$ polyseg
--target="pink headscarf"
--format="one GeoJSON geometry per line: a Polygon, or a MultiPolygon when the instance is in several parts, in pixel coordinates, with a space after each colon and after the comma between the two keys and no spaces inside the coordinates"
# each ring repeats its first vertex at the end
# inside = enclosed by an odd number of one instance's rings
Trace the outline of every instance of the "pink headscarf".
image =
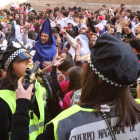
{"type": "Polygon", "coordinates": [[[102,31],[104,27],[103,26],[103,25],[99,23],[100,24],[95,25],[95,27],[99,29],[101,31],[102,31]]]}

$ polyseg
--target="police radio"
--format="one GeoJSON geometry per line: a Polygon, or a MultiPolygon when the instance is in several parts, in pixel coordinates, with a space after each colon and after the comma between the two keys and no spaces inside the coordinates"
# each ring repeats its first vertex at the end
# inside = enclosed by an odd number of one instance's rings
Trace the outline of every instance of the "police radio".
{"type": "MultiPolygon", "coordinates": [[[[36,80],[37,79],[39,83],[45,87],[48,93],[48,99],[52,99],[53,96],[51,88],[46,76],[45,75],[39,67],[40,67],[40,62],[36,61],[36,62],[32,64],[33,63],[29,63],[27,66],[25,73],[26,73],[24,79],[23,86],[25,90],[28,89],[29,85],[31,84],[35,84],[36,80]]],[[[32,93],[33,92],[34,94],[31,99],[32,104],[33,103],[35,99],[35,92],[36,90],[34,86],[32,93]]]]}

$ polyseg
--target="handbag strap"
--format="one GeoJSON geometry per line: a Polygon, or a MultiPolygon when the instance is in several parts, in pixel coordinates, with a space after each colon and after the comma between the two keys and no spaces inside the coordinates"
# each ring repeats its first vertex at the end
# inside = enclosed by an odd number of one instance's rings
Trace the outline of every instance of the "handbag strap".
{"type": "Polygon", "coordinates": [[[112,140],[117,140],[113,130],[112,129],[110,121],[109,121],[105,112],[101,112],[102,115],[106,123],[109,130],[110,135],[112,138],[112,140]]]}

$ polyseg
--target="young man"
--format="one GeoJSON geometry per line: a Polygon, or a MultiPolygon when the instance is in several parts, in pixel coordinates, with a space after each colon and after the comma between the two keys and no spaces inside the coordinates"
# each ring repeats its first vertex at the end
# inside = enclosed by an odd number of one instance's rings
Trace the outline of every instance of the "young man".
{"type": "Polygon", "coordinates": [[[64,27],[69,27],[67,26],[68,18],[68,13],[69,12],[66,11],[62,12],[62,19],[64,23],[64,27]]]}
{"type": "Polygon", "coordinates": [[[129,43],[132,48],[134,52],[137,56],[139,59],[140,61],[140,39],[138,38],[134,38],[130,39],[129,43]]]}
{"type": "Polygon", "coordinates": [[[121,4],[120,6],[121,8],[125,8],[125,4],[121,4]]]}
{"type": "Polygon", "coordinates": [[[87,29],[87,27],[83,22],[83,18],[84,20],[83,15],[80,15],[79,18],[78,29],[83,28],[83,27],[87,29]]]}
{"type": "Polygon", "coordinates": [[[127,11],[126,9],[126,17],[129,18],[132,12],[132,11],[128,9],[127,11]]]}
{"type": "Polygon", "coordinates": [[[49,16],[52,21],[55,20],[54,13],[55,12],[50,12],[50,16],[49,16]]]}
{"type": "Polygon", "coordinates": [[[101,11],[101,15],[107,14],[106,13],[106,6],[104,5],[102,5],[101,11]]]}
{"type": "Polygon", "coordinates": [[[26,12],[27,14],[32,11],[33,11],[33,8],[32,8],[30,3],[27,3],[26,6],[26,12]]]}
{"type": "Polygon", "coordinates": [[[70,10],[69,13],[69,17],[68,15],[69,20],[72,20],[73,22],[73,14],[74,14],[73,10],[70,10]]]}
{"type": "Polygon", "coordinates": [[[136,21],[136,25],[134,26],[133,27],[131,30],[134,35],[135,35],[135,28],[140,25],[140,15],[139,15],[135,17],[136,21]]]}
{"type": "Polygon", "coordinates": [[[79,22],[79,15],[75,13],[74,12],[73,17],[74,22],[78,24],[79,22]]]}
{"type": "Polygon", "coordinates": [[[49,4],[46,4],[46,10],[47,12],[51,12],[52,11],[49,4]]]}

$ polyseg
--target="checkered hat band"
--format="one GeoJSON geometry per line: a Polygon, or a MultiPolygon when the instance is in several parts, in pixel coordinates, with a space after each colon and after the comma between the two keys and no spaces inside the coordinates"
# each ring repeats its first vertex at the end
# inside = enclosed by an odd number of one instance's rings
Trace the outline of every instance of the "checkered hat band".
{"type": "Polygon", "coordinates": [[[95,73],[96,74],[97,74],[99,78],[100,78],[104,81],[105,81],[110,84],[116,86],[120,87],[124,87],[126,85],[122,85],[118,84],[117,83],[112,81],[105,77],[103,76],[105,75],[103,75],[96,69],[92,63],[90,56],[89,55],[88,60],[89,65],[95,73]]]}
{"type": "Polygon", "coordinates": [[[6,60],[4,65],[4,69],[7,70],[10,64],[14,59],[14,58],[20,54],[20,53],[25,52],[27,51],[24,49],[20,49],[18,50],[17,50],[9,56],[7,60],[6,60]]]}

